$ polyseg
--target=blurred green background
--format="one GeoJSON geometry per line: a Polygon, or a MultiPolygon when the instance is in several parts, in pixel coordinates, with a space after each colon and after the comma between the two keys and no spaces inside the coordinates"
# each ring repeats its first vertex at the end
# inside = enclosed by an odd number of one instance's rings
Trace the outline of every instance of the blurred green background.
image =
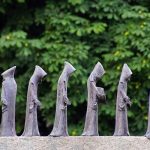
{"type": "Polygon", "coordinates": [[[82,133],[85,119],[87,96],[87,89],[86,85],[87,79],[95,64],[99,61],[102,63],[106,71],[106,73],[98,84],[98,86],[104,87],[107,95],[107,104],[100,104],[99,109],[99,127],[100,135],[112,135],[114,131],[116,94],[117,86],[123,64],[127,63],[133,72],[133,76],[128,85],[128,95],[131,99],[133,103],[132,107],[128,110],[129,128],[131,135],[144,135],[147,127],[148,101],[148,94],[150,75],[150,0],[0,0],[0,73],[14,65],[17,66],[15,77],[18,85],[16,108],[16,129],[19,136],[23,132],[26,106],[26,97],[28,82],[34,70],[36,64],[41,66],[48,74],[39,88],[39,99],[42,103],[42,106],[38,113],[39,127],[41,135],[47,135],[51,132],[53,125],[55,113],[55,108],[57,81],[63,68],[65,60],[69,61],[77,70],[70,78],[68,88],[68,96],[72,104],[68,109],[68,126],[70,135],[79,135],[82,133]]]}

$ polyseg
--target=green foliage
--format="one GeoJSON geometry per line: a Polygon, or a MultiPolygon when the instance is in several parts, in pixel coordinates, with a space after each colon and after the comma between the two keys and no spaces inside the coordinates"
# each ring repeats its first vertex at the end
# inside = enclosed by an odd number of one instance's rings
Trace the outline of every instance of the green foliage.
{"type": "MultiPolygon", "coordinates": [[[[123,62],[128,64],[133,72],[133,77],[129,85],[128,94],[134,104],[129,110],[129,127],[132,134],[136,135],[140,135],[145,133],[147,122],[147,89],[150,87],[148,81],[150,78],[149,72],[150,68],[150,11],[148,0],[141,1],[131,0],[126,1],[120,0],[78,0],[58,1],[52,0],[34,1],[16,0],[15,2],[11,0],[2,0],[0,3],[0,17],[1,21],[0,26],[0,68],[1,72],[13,65],[17,65],[16,79],[18,84],[16,120],[18,134],[23,129],[25,114],[26,94],[28,81],[33,72],[35,64],[37,64],[44,68],[48,74],[39,89],[39,98],[43,104],[39,114],[39,125],[41,130],[46,127],[51,129],[54,120],[56,96],[57,81],[61,72],[65,60],[70,61],[77,70],[72,76],[69,81],[68,92],[68,97],[72,102],[72,106],[68,109],[69,131],[71,135],[77,135],[81,134],[83,128],[86,109],[86,99],[87,95],[86,82],[90,73],[97,61],[100,61],[104,66],[106,73],[99,84],[105,88],[108,102],[107,105],[101,105],[99,111],[99,128],[102,135],[112,135],[114,128],[115,104],[117,86],[123,62]]],[[[45,135],[49,133],[43,133],[45,135]]]]}

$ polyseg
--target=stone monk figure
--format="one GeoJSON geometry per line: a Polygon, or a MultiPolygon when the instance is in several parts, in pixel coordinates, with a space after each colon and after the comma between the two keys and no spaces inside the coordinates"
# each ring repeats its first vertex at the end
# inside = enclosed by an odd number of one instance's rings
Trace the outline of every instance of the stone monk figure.
{"type": "Polygon", "coordinates": [[[22,135],[23,136],[40,136],[39,130],[38,128],[37,113],[37,109],[41,104],[39,100],[38,99],[38,94],[37,96],[38,89],[38,85],[40,81],[41,83],[43,76],[44,78],[47,74],[40,66],[36,66],[33,74],[31,78],[30,79],[28,87],[27,97],[26,112],[25,124],[24,131],[22,135]]]}
{"type": "Polygon", "coordinates": [[[127,111],[127,107],[128,105],[131,106],[131,102],[129,97],[127,95],[127,82],[130,80],[132,73],[130,69],[127,64],[124,64],[121,75],[120,80],[118,86],[117,97],[116,108],[116,112],[115,129],[114,136],[129,136],[128,124],[127,111]]]}
{"type": "Polygon", "coordinates": [[[103,88],[99,87],[96,86],[97,81],[103,76],[105,72],[103,67],[99,61],[95,66],[88,79],[87,84],[88,94],[87,109],[85,123],[84,130],[82,134],[82,136],[97,136],[99,135],[98,130],[98,103],[100,102],[104,102],[106,101],[106,97],[103,88]]]}
{"type": "Polygon", "coordinates": [[[2,106],[2,113],[1,130],[1,136],[16,136],[15,123],[15,108],[16,100],[17,86],[16,82],[14,78],[14,74],[15,72],[16,66],[15,66],[11,68],[2,73],[1,75],[3,79],[2,86],[1,96],[2,106]]]}
{"type": "Polygon", "coordinates": [[[70,63],[66,62],[64,63],[64,67],[63,71],[60,76],[58,81],[57,88],[57,95],[56,108],[55,119],[53,129],[51,133],[50,132],[50,136],[56,136],[54,137],[63,136],[68,136],[67,118],[67,106],[71,104],[71,103],[68,98],[67,95],[67,86],[68,80],[70,76],[75,70],[75,69],[70,63]]]}

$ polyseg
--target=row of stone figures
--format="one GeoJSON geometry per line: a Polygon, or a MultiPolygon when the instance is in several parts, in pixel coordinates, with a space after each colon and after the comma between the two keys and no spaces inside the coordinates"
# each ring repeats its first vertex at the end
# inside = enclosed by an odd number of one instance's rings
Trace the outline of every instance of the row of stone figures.
{"type": "MultiPolygon", "coordinates": [[[[102,87],[97,87],[96,84],[99,79],[104,75],[105,71],[103,67],[99,61],[95,66],[88,79],[87,84],[88,95],[87,102],[87,110],[86,114],[84,130],[83,131],[82,136],[98,136],[98,104],[106,101],[106,98],[104,90],[102,87]]],[[[14,78],[14,75],[16,67],[14,66],[1,74],[3,78],[1,95],[2,107],[1,135],[2,136],[16,136],[15,125],[15,106],[17,89],[17,85],[14,78]]],[[[57,90],[57,97],[55,119],[53,129],[49,136],[68,136],[67,119],[67,106],[71,104],[67,96],[67,85],[69,77],[75,70],[75,69],[70,63],[66,62],[64,64],[64,68],[58,81],[57,90]]],[[[26,110],[26,114],[24,130],[22,136],[38,136],[40,135],[38,127],[37,114],[37,109],[41,104],[38,98],[37,94],[38,88],[38,84],[47,73],[39,66],[36,66],[33,74],[29,82],[27,96],[26,110]]],[[[129,136],[128,124],[127,113],[127,106],[132,104],[131,103],[130,99],[127,95],[127,83],[130,79],[132,73],[130,69],[127,64],[124,64],[120,78],[118,86],[116,106],[116,112],[115,129],[114,136],[129,136]]],[[[148,128],[146,133],[146,137],[150,138],[150,107],[149,109],[149,113],[148,128]]],[[[150,101],[150,96],[149,99],[150,101]]]]}

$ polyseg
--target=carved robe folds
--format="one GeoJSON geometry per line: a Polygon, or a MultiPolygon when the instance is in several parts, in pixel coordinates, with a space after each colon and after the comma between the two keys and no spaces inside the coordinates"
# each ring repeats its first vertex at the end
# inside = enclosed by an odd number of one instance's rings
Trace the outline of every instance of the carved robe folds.
{"type": "Polygon", "coordinates": [[[105,96],[104,89],[100,87],[97,87],[96,84],[99,78],[100,79],[102,77],[105,72],[102,65],[98,62],[91,73],[89,77],[87,82],[88,96],[87,109],[85,123],[84,130],[82,134],[84,136],[98,136],[98,104],[100,102],[105,102],[106,98],[105,96]]]}
{"type": "Polygon", "coordinates": [[[121,75],[118,87],[117,96],[116,108],[116,112],[115,129],[114,136],[129,136],[128,124],[127,113],[127,105],[131,105],[130,99],[127,95],[127,82],[130,80],[132,73],[130,69],[127,64],[124,64],[121,75]]]}
{"type": "Polygon", "coordinates": [[[16,82],[14,78],[14,74],[15,72],[16,66],[13,67],[7,70],[1,74],[3,78],[2,87],[1,99],[2,103],[2,114],[1,131],[1,136],[14,136],[16,135],[15,124],[15,108],[16,100],[17,86],[16,82]]]}
{"type": "Polygon", "coordinates": [[[71,103],[68,98],[67,95],[67,85],[69,77],[75,70],[75,69],[70,63],[66,62],[65,63],[64,68],[62,73],[58,81],[57,90],[57,97],[56,108],[55,119],[53,129],[50,135],[51,136],[68,136],[67,117],[67,106],[71,104],[71,103]]]}
{"type": "Polygon", "coordinates": [[[41,81],[43,77],[47,75],[47,74],[40,66],[37,66],[36,65],[35,70],[29,82],[27,96],[26,112],[25,125],[24,131],[22,135],[23,136],[38,136],[40,135],[38,127],[37,114],[37,107],[39,107],[41,105],[39,100],[38,99],[37,95],[38,87],[39,82],[41,81]]]}

